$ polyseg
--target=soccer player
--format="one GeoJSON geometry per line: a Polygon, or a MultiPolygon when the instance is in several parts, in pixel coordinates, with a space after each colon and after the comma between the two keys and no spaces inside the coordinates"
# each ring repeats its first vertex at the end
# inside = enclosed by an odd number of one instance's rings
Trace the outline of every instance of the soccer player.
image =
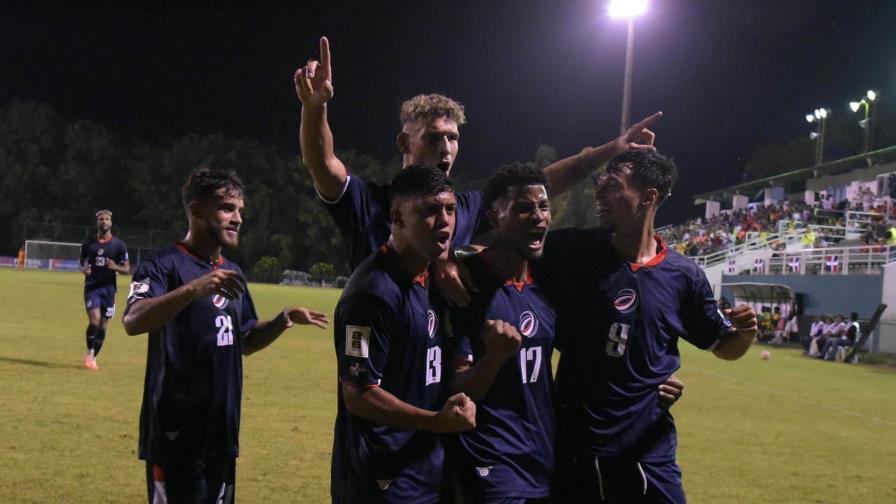
{"type": "Polygon", "coordinates": [[[331,471],[331,495],[334,503],[433,503],[439,500],[444,452],[439,433],[464,431],[475,427],[475,404],[462,392],[444,399],[442,328],[438,303],[431,300],[427,270],[432,260],[448,255],[455,220],[456,200],[451,184],[444,172],[432,167],[410,166],[394,177],[390,186],[390,208],[391,236],[388,242],[356,269],[345,288],[336,309],[334,334],[339,380],[337,413],[331,471]]]}
{"type": "MultiPolygon", "coordinates": [[[[312,177],[319,196],[339,228],[349,249],[350,263],[353,270],[371,253],[388,240],[389,234],[387,187],[361,180],[358,176],[350,174],[349,170],[335,154],[333,137],[327,119],[327,104],[333,97],[331,55],[327,38],[320,39],[320,62],[310,61],[294,74],[295,86],[301,104],[300,144],[304,163],[312,177]]],[[[449,175],[459,153],[460,128],[466,121],[464,107],[454,100],[438,94],[417,95],[401,105],[401,130],[397,137],[397,143],[404,167],[414,164],[434,165],[449,175]]],[[[555,196],[562,194],[615,155],[628,150],[650,147],[655,136],[648,128],[662,116],[659,112],[636,124],[617,138],[601,146],[584,148],[579,154],[555,162],[544,170],[555,196]]],[[[467,245],[486,228],[479,229],[485,223],[481,191],[456,193],[457,219],[453,246],[467,245]]],[[[435,277],[438,285],[451,303],[463,305],[470,299],[459,279],[456,267],[446,262],[439,261],[435,277]]]]}
{"type": "Polygon", "coordinates": [[[554,424],[551,394],[553,385],[551,359],[553,348],[555,314],[537,285],[533,284],[529,269],[530,259],[540,256],[551,219],[546,177],[539,168],[517,164],[502,167],[488,182],[483,192],[486,215],[496,230],[493,245],[463,261],[477,287],[467,308],[452,308],[452,326],[457,340],[453,384],[455,390],[464,392],[477,403],[477,429],[458,435],[458,475],[466,502],[519,504],[549,497],[553,462],[554,424]]]}
{"type": "Polygon", "coordinates": [[[727,318],[720,312],[704,273],[696,264],[673,251],[654,233],[653,223],[658,206],[668,197],[678,173],[674,162],[652,150],[636,150],[619,155],[609,163],[606,173],[595,179],[595,198],[602,227],[594,229],[566,229],[549,233],[543,257],[535,266],[535,280],[544,288],[559,314],[555,344],[561,353],[556,379],[558,392],[558,497],[563,502],[685,502],[680,470],[675,461],[676,435],[672,416],[660,403],[655,388],[680,367],[679,337],[726,360],[738,359],[747,351],[757,332],[755,314],[750,306],[737,305],[727,318]]]}
{"type": "MultiPolygon", "coordinates": [[[[456,353],[454,386],[477,402],[477,429],[456,436],[460,444],[459,475],[467,503],[531,503],[549,497],[554,461],[554,436],[552,352],[555,329],[555,312],[530,274],[530,262],[541,256],[551,217],[547,181],[542,171],[527,165],[515,164],[502,167],[488,182],[483,192],[488,218],[496,231],[494,243],[480,253],[463,260],[478,290],[472,294],[469,307],[452,309],[452,326],[459,345],[456,353]]],[[[677,379],[659,386],[663,401],[671,404],[681,394],[677,379]]]]}
{"type": "Polygon", "coordinates": [[[88,326],[86,330],[86,344],[87,350],[83,360],[84,367],[93,370],[99,369],[96,360],[104,343],[108,322],[115,314],[115,297],[117,290],[117,274],[129,274],[129,263],[126,243],[111,234],[112,220],[112,211],[103,209],[95,213],[97,233],[82,244],[80,256],[80,269],[85,274],[84,299],[88,320],[88,326]]]}
{"type": "Polygon", "coordinates": [[[145,460],[149,503],[230,503],[234,502],[235,460],[239,453],[238,444],[242,382],[242,356],[264,349],[296,322],[326,328],[328,320],[325,314],[299,307],[286,308],[271,320],[259,321],[241,269],[222,255],[222,248],[237,247],[244,206],[242,182],[234,175],[217,170],[201,169],[190,176],[182,190],[183,202],[189,223],[189,230],[184,240],[154,252],[140,264],[134,276],[123,321],[128,335],[149,333],[147,365],[140,423],[139,458],[145,460]]]}

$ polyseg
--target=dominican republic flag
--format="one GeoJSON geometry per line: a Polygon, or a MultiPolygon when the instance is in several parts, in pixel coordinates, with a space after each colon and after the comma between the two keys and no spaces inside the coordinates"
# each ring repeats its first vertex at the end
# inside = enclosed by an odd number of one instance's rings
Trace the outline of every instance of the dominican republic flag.
{"type": "Polygon", "coordinates": [[[732,259],[728,261],[728,273],[731,274],[736,274],[736,269],[737,271],[736,264],[736,259],[732,259]]]}
{"type": "Polygon", "coordinates": [[[826,259],[825,264],[829,271],[834,272],[838,272],[840,269],[840,262],[838,256],[834,255],[835,256],[827,256],[826,259]]]}
{"type": "Polygon", "coordinates": [[[792,256],[788,262],[788,266],[790,267],[791,272],[796,273],[800,271],[800,257],[798,256],[792,256]]]}
{"type": "Polygon", "coordinates": [[[753,270],[758,273],[763,273],[765,270],[765,261],[762,259],[757,259],[754,261],[754,265],[753,270]]]}

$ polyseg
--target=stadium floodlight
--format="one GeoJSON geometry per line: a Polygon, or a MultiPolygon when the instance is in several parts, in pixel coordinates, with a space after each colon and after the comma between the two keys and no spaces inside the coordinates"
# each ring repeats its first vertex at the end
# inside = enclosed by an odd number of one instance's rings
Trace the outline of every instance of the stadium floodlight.
{"type": "Polygon", "coordinates": [[[811,113],[804,115],[808,123],[818,123],[816,131],[810,132],[809,137],[811,140],[816,141],[815,150],[815,165],[820,165],[823,161],[824,140],[826,129],[826,120],[831,114],[830,109],[824,108],[817,108],[811,113]]]}
{"type": "Polygon", "coordinates": [[[630,121],[631,90],[632,84],[634,40],[634,19],[638,16],[647,11],[647,0],[611,0],[608,9],[609,17],[619,19],[627,19],[628,23],[624,76],[622,108],[620,126],[620,134],[623,134],[628,128],[630,121]]]}
{"type": "Polygon", "coordinates": [[[608,12],[610,17],[618,19],[631,19],[643,14],[647,9],[647,0],[612,0],[608,7],[608,12]]]}
{"type": "MultiPolygon", "coordinates": [[[[853,101],[849,102],[849,107],[854,113],[858,113],[861,108],[865,116],[862,120],[858,121],[858,125],[864,130],[863,137],[863,153],[871,151],[872,141],[872,128],[874,121],[873,109],[872,105],[877,98],[877,93],[872,90],[868,90],[865,95],[858,101],[853,101]]],[[[871,162],[869,158],[868,162],[871,162]]]]}

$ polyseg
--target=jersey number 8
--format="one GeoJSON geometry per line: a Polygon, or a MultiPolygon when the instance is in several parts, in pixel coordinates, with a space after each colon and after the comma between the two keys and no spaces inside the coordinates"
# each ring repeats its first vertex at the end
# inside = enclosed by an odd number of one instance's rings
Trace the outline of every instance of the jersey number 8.
{"type": "Polygon", "coordinates": [[[610,327],[608,335],[608,340],[606,348],[606,352],[609,356],[617,358],[623,356],[626,350],[629,330],[631,326],[618,322],[614,322],[610,327]]]}

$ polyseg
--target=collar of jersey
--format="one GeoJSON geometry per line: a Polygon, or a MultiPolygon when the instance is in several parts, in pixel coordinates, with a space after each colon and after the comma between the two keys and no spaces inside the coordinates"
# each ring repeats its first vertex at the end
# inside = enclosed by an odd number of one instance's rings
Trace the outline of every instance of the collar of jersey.
{"type": "MultiPolygon", "coordinates": [[[[385,257],[386,257],[393,267],[400,271],[398,267],[397,255],[394,249],[388,246],[388,244],[384,244],[379,248],[379,253],[385,257]]],[[[428,269],[421,274],[416,276],[411,279],[411,284],[417,284],[424,288],[426,288],[429,273],[428,269]]],[[[407,278],[406,274],[402,275],[407,278]]]]}
{"type": "Polygon", "coordinates": [[[515,287],[518,292],[522,292],[525,286],[531,286],[533,283],[533,278],[531,274],[531,269],[527,271],[526,278],[521,281],[517,281],[513,278],[498,278],[486,257],[488,256],[491,249],[487,248],[482,250],[479,254],[482,263],[491,276],[505,285],[515,287]]]}
{"type": "Polygon", "coordinates": [[[102,240],[98,238],[97,237],[96,242],[100,244],[104,244],[109,242],[112,240],[113,236],[110,232],[108,239],[102,240]]]}
{"type": "Polygon", "coordinates": [[[657,253],[652,259],[645,263],[629,263],[632,272],[636,272],[643,268],[651,268],[657,266],[665,260],[667,253],[667,246],[663,239],[658,235],[654,235],[654,239],[656,242],[659,249],[657,253]]]}
{"type": "Polygon", "coordinates": [[[175,244],[179,250],[183,253],[189,256],[202,263],[210,266],[216,269],[223,265],[224,261],[223,255],[219,255],[217,261],[213,262],[208,261],[198,257],[194,254],[182,243],[179,242],[175,244]]]}

